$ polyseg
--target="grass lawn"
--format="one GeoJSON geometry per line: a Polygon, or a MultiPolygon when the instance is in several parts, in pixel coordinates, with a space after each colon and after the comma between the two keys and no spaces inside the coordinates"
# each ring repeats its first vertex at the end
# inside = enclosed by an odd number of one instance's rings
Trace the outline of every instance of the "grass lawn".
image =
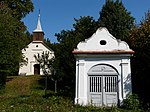
{"type": "Polygon", "coordinates": [[[9,76],[7,79],[6,85],[5,89],[0,91],[0,112],[136,112],[139,110],[127,110],[114,107],[108,108],[99,108],[91,106],[83,107],[84,106],[74,105],[72,100],[70,98],[63,96],[59,96],[51,91],[48,91],[49,95],[51,92],[51,95],[44,97],[45,92],[44,91],[44,87],[39,83],[44,77],[36,75],[37,76],[9,76]]]}

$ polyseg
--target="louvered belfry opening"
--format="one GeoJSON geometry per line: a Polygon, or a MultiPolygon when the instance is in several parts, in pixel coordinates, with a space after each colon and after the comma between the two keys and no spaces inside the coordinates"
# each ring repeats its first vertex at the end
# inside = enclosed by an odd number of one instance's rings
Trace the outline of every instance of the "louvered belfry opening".
{"type": "Polygon", "coordinates": [[[44,41],[44,33],[42,32],[33,32],[33,41],[44,41]]]}

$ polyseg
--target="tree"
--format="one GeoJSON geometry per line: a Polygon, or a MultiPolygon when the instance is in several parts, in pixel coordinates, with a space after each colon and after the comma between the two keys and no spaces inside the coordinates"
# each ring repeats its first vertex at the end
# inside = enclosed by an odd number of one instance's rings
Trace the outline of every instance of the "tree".
{"type": "Polygon", "coordinates": [[[119,2],[119,0],[113,1],[114,0],[110,0],[108,1],[107,1],[105,5],[102,7],[102,11],[100,12],[100,16],[98,20],[100,28],[101,27],[106,27],[112,35],[118,39],[127,40],[129,35],[129,32],[134,24],[134,18],[129,14],[131,13],[127,11],[124,6],[122,2],[119,2]]]}
{"type": "Polygon", "coordinates": [[[0,60],[1,65],[11,73],[14,73],[19,70],[18,69],[19,66],[15,66],[18,65],[22,60],[22,56],[21,49],[23,49],[27,44],[29,40],[27,38],[26,27],[23,22],[19,21],[18,19],[13,17],[12,15],[12,11],[5,2],[1,2],[0,17],[0,33],[1,49],[0,47],[1,55],[1,62],[0,60]],[[6,67],[4,65],[10,65],[6,67]]]}
{"type": "Polygon", "coordinates": [[[60,89],[64,90],[67,93],[65,94],[70,96],[74,95],[75,85],[75,59],[73,53],[72,55],[72,51],[76,48],[78,43],[90,37],[91,37],[98,27],[97,23],[93,18],[93,17],[88,16],[86,17],[80,17],[79,19],[75,19],[75,24],[73,24],[73,28],[75,29],[67,30],[63,30],[59,33],[54,36],[56,36],[58,41],[59,41],[59,44],[55,44],[56,48],[57,49],[53,49],[55,53],[57,67],[60,73],[61,73],[62,79],[59,83],[61,83],[61,85],[60,89]]]}
{"type": "MultiPolygon", "coordinates": [[[[25,33],[26,29],[26,27],[22,21],[17,18],[15,18],[13,14],[13,10],[12,9],[8,7],[8,5],[6,1],[0,1],[0,53],[1,51],[0,56],[0,82],[2,85],[2,87],[5,83],[6,76],[11,74],[12,75],[16,74],[18,72],[19,66],[19,64],[22,60],[23,62],[23,57],[21,51],[26,45],[28,41],[27,40],[27,34],[25,33]]],[[[20,13],[22,13],[21,11],[20,13]]]]}
{"type": "Polygon", "coordinates": [[[47,88],[48,78],[50,75],[51,78],[55,77],[55,72],[54,74],[55,70],[53,66],[54,64],[54,57],[52,58],[50,58],[50,53],[48,52],[43,52],[40,56],[39,52],[38,54],[34,56],[36,60],[40,65],[41,70],[42,68],[43,73],[45,76],[45,95],[47,95],[47,88]]]}
{"type": "Polygon", "coordinates": [[[33,36],[34,35],[30,34],[30,32],[26,30],[25,33],[25,35],[26,39],[25,37],[26,41],[25,39],[26,45],[27,45],[32,42],[33,36]]]}
{"type": "Polygon", "coordinates": [[[5,83],[6,75],[4,74],[7,74],[13,71],[15,67],[14,65],[16,60],[14,59],[20,59],[20,57],[18,57],[21,52],[19,51],[18,50],[18,46],[16,42],[19,41],[13,36],[11,35],[15,35],[16,30],[15,32],[14,30],[16,29],[16,24],[15,20],[11,15],[9,9],[7,9],[7,6],[3,4],[1,4],[0,15],[0,53],[1,51],[0,56],[0,76],[1,80],[0,82],[2,87],[5,83]]]}
{"type": "Polygon", "coordinates": [[[133,92],[139,95],[141,99],[144,103],[145,104],[150,103],[150,98],[149,93],[150,95],[150,89],[146,86],[150,85],[150,77],[149,73],[150,67],[149,61],[150,63],[150,14],[149,10],[146,14],[146,18],[141,21],[140,25],[134,27],[131,31],[129,37],[131,38],[128,41],[129,45],[132,47],[135,52],[134,57],[132,59],[132,72],[133,92]]]}
{"type": "Polygon", "coordinates": [[[14,59],[20,59],[20,56],[21,52],[19,47],[20,47],[18,43],[19,40],[20,42],[19,38],[16,38],[16,34],[17,36],[18,32],[16,32],[19,28],[20,23],[16,23],[16,19],[12,17],[10,12],[8,8],[7,10],[7,6],[3,5],[2,7],[1,5],[0,14],[0,41],[1,45],[0,49],[1,53],[0,58],[1,68],[5,68],[8,72],[8,68],[10,73],[11,72],[14,70],[14,64],[17,64],[13,61],[18,61],[14,59]]]}
{"type": "Polygon", "coordinates": [[[33,11],[34,7],[32,1],[30,0],[0,0],[6,3],[12,12],[12,16],[19,20],[21,20],[23,18],[32,11],[33,11]]]}
{"type": "Polygon", "coordinates": [[[44,75],[52,75],[52,71],[54,71],[53,65],[54,61],[54,58],[50,58],[50,53],[48,52],[43,52],[40,56],[39,52],[38,54],[34,56],[36,60],[40,65],[40,66],[42,69],[44,75]]]}

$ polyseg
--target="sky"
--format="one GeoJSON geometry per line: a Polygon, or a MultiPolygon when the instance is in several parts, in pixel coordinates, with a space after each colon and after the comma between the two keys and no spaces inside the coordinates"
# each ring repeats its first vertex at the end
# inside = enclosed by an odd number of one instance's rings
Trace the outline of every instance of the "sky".
{"type": "MultiPolygon", "coordinates": [[[[45,34],[45,38],[49,38],[49,39],[52,43],[56,43],[57,41],[57,37],[55,37],[55,33],[59,33],[63,30],[68,30],[73,29],[73,24],[75,23],[74,18],[79,19],[81,15],[82,16],[92,16],[96,21],[99,17],[99,12],[101,11],[102,7],[105,3],[105,0],[32,0],[32,1],[34,5],[34,11],[30,13],[22,20],[27,27],[27,29],[31,34],[35,28],[36,28],[38,15],[40,8],[41,25],[43,30],[45,34]]],[[[123,3],[125,8],[130,12],[131,12],[131,17],[132,15],[135,19],[135,21],[138,25],[143,18],[145,17],[145,13],[149,10],[150,10],[150,0],[122,0],[123,3]]]]}

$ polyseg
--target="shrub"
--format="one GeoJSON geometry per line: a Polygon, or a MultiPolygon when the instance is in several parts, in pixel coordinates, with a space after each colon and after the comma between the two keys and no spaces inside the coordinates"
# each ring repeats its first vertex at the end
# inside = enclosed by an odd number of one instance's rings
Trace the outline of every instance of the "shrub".
{"type": "Polygon", "coordinates": [[[139,97],[135,94],[129,94],[126,99],[123,100],[123,104],[122,107],[126,109],[134,110],[138,110],[136,111],[140,110],[140,104],[139,97]]]}

